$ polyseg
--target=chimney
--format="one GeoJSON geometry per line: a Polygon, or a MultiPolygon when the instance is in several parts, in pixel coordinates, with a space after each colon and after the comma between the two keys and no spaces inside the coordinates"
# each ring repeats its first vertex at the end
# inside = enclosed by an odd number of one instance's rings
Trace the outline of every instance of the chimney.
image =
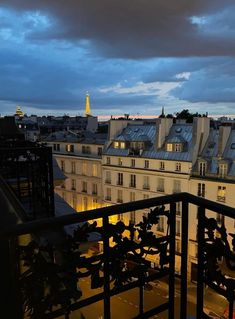
{"type": "Polygon", "coordinates": [[[192,135],[193,143],[193,149],[192,164],[194,165],[196,161],[198,156],[202,151],[204,147],[209,136],[210,130],[210,118],[204,117],[198,117],[193,119],[193,137],[192,135]]]}
{"type": "Polygon", "coordinates": [[[163,145],[165,141],[165,139],[168,135],[171,127],[173,123],[173,119],[171,118],[158,118],[156,121],[156,149],[161,148],[163,145]]]}
{"type": "Polygon", "coordinates": [[[134,121],[130,120],[126,120],[120,119],[114,120],[116,119],[110,119],[109,123],[108,136],[108,140],[110,141],[114,139],[115,137],[116,136],[121,133],[121,132],[128,124],[129,123],[134,121]]]}
{"type": "Polygon", "coordinates": [[[231,131],[231,126],[220,126],[219,129],[219,133],[218,150],[218,156],[221,157],[223,153],[227,142],[231,131]]]}

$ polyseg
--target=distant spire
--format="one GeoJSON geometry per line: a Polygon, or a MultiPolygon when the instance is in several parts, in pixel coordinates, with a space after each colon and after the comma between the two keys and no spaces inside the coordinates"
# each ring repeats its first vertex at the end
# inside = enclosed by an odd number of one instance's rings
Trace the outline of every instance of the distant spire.
{"type": "Polygon", "coordinates": [[[164,107],[163,105],[162,110],[161,116],[164,117],[165,117],[164,111],[164,107]]]}
{"type": "Polygon", "coordinates": [[[24,113],[22,111],[20,106],[18,106],[16,107],[16,111],[15,115],[21,117],[25,116],[24,115],[24,113]]]}
{"type": "Polygon", "coordinates": [[[86,100],[85,111],[85,115],[87,116],[91,116],[90,103],[89,99],[89,95],[87,92],[86,96],[86,100]]]}

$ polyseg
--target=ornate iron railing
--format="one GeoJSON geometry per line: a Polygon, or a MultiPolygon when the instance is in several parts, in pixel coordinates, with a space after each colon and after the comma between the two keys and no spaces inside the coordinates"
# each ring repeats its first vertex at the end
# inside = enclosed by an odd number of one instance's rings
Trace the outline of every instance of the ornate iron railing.
{"type": "MultiPolygon", "coordinates": [[[[206,285],[227,299],[229,303],[229,319],[233,319],[233,307],[235,283],[234,277],[225,275],[218,262],[223,260],[231,272],[235,267],[235,234],[229,234],[233,240],[230,241],[224,224],[218,224],[215,218],[207,216],[206,210],[221,214],[226,217],[234,219],[235,215],[235,209],[186,193],[181,193],[101,208],[76,214],[30,222],[2,229],[0,233],[1,245],[4,249],[3,264],[16,274],[7,288],[12,290],[10,302],[16,313],[10,317],[16,319],[23,318],[23,311],[27,312],[30,318],[56,318],[63,315],[68,319],[73,311],[102,300],[104,304],[103,312],[105,319],[111,318],[111,310],[110,301],[111,297],[125,291],[135,288],[139,288],[139,304],[138,313],[135,318],[148,318],[167,310],[169,319],[178,318],[187,319],[188,277],[188,236],[189,212],[193,204],[198,208],[197,244],[198,248],[197,293],[195,297],[197,319],[212,318],[204,310],[204,290],[206,285]],[[144,302],[144,288],[148,283],[168,276],[168,300],[150,310],[146,310],[144,302]],[[176,203],[180,202],[182,207],[181,238],[181,266],[179,278],[180,282],[180,312],[176,315],[175,302],[176,280],[175,267],[176,203]],[[89,278],[91,288],[101,288],[102,291],[90,297],[81,299],[81,292],[76,285],[83,276],[89,278]],[[95,255],[82,255],[81,250],[82,243],[92,241],[101,241],[103,249],[95,255]],[[120,222],[113,223],[113,216],[123,214],[125,222],[125,215],[135,210],[136,224],[120,222]],[[160,236],[153,232],[153,228],[162,216],[167,220],[167,226],[164,234],[160,236]],[[65,234],[64,227],[71,224],[78,224],[73,236],[65,234]],[[27,244],[22,245],[18,239],[22,234],[32,234],[31,238],[27,244]],[[146,255],[154,257],[158,261],[153,270],[146,255]],[[19,259],[24,262],[23,269],[18,267],[19,259]],[[102,223],[93,222],[93,220],[102,220],[102,223]],[[145,215],[140,211],[144,209],[145,215]],[[146,209],[150,210],[147,215],[146,209]]],[[[2,292],[6,287],[2,286],[2,292]]]]}

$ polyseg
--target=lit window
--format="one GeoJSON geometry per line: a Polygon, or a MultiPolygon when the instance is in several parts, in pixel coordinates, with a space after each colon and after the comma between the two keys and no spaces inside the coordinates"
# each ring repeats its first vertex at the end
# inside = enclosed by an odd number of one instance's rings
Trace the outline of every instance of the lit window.
{"type": "Polygon", "coordinates": [[[120,142],[120,148],[123,149],[125,148],[125,143],[124,142],[120,142]]]}
{"type": "Polygon", "coordinates": [[[67,144],[66,147],[66,151],[69,152],[74,152],[74,145],[70,144],[67,144]]]}
{"type": "Polygon", "coordinates": [[[177,162],[176,165],[176,169],[175,170],[179,172],[181,171],[181,163],[177,162]]]}
{"type": "Polygon", "coordinates": [[[198,191],[197,195],[203,197],[205,197],[205,184],[203,183],[198,183],[198,191]]]}
{"type": "Polygon", "coordinates": [[[168,152],[172,152],[173,150],[173,145],[171,143],[167,143],[167,150],[168,152]]]}
{"type": "Polygon", "coordinates": [[[114,142],[114,148],[119,148],[119,142],[114,142]]]}
{"type": "Polygon", "coordinates": [[[160,170],[165,170],[165,164],[162,160],[160,163],[160,170]]]}
{"type": "Polygon", "coordinates": [[[217,200],[221,202],[225,202],[226,198],[226,187],[224,186],[218,186],[217,195],[217,200]]]}

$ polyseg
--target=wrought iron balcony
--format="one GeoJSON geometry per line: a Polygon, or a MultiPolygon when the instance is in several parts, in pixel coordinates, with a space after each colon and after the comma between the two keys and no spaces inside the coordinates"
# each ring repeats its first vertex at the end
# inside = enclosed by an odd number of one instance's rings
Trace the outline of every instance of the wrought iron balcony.
{"type": "Polygon", "coordinates": [[[187,309],[188,287],[188,244],[189,236],[188,232],[189,214],[192,206],[196,206],[198,211],[197,243],[198,247],[197,290],[195,298],[195,314],[189,318],[213,318],[204,310],[204,293],[206,285],[229,301],[229,319],[233,319],[233,308],[235,281],[231,273],[235,268],[235,234],[228,234],[224,224],[218,225],[216,218],[207,217],[207,211],[218,213],[228,218],[235,218],[235,209],[230,207],[185,193],[181,193],[106,207],[81,213],[29,222],[2,228],[0,232],[2,258],[0,276],[4,277],[3,269],[9,275],[1,283],[2,292],[8,291],[0,301],[2,314],[6,309],[6,305],[10,305],[11,319],[23,319],[23,313],[27,312],[29,318],[58,318],[62,316],[69,319],[73,312],[86,306],[90,306],[99,301],[103,301],[103,318],[110,319],[112,309],[111,302],[112,296],[138,288],[139,296],[138,312],[134,318],[150,318],[167,310],[169,319],[185,319],[190,317],[187,309]],[[167,277],[168,289],[167,299],[159,304],[159,296],[155,298],[156,303],[152,309],[147,309],[145,305],[145,290],[151,282],[159,281],[167,277]],[[176,275],[175,267],[176,263],[176,205],[180,201],[182,209],[181,243],[177,250],[181,252],[181,261],[180,276],[176,275]],[[81,245],[88,240],[92,234],[98,236],[96,240],[102,243],[102,249],[94,255],[82,254],[81,245]],[[92,289],[100,288],[96,294],[81,297],[82,292],[77,288],[83,278],[88,280],[92,289]],[[125,222],[125,215],[134,210],[136,223],[125,224],[122,220],[114,224],[113,217],[122,214],[125,222]],[[152,232],[152,228],[156,227],[161,217],[165,217],[168,226],[161,237],[152,232]],[[77,223],[77,229],[71,237],[64,232],[64,226],[77,223]],[[180,280],[180,308],[176,308],[176,281],[180,280]],[[223,273],[219,263],[223,259],[230,272],[230,276],[223,273]],[[21,234],[31,234],[31,238],[28,243],[22,243],[21,234]],[[152,268],[147,256],[154,258],[159,261],[152,268]],[[59,240],[51,242],[50,232],[57,236],[61,236],[59,240]],[[149,209],[149,213],[142,216],[142,209],[149,209]],[[103,221],[100,226],[93,221],[94,219],[103,221]],[[23,263],[23,267],[17,267],[23,263]]]}

